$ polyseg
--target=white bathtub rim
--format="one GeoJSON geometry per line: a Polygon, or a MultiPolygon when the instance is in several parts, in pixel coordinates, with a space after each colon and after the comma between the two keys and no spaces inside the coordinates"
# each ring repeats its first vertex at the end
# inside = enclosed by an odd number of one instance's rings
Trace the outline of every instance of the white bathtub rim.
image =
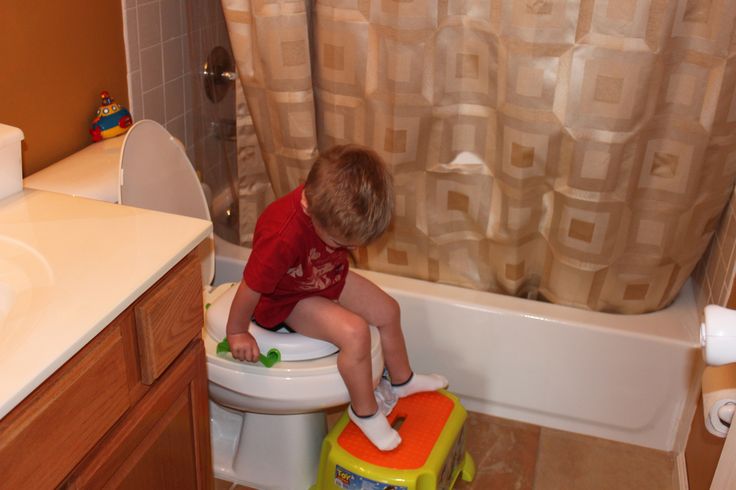
{"type": "MultiPolygon", "coordinates": [[[[483,291],[360,269],[353,270],[377,283],[390,294],[399,291],[408,297],[420,298],[472,309],[484,310],[507,316],[524,317],[544,322],[558,322],[578,328],[598,330],[602,328],[616,330],[619,335],[676,343],[689,347],[700,347],[699,322],[691,280],[687,281],[672,304],[663,310],[647,314],[625,315],[597,312],[483,291]]],[[[218,258],[244,264],[250,253],[250,249],[232,244],[216,236],[215,247],[218,258]]]]}

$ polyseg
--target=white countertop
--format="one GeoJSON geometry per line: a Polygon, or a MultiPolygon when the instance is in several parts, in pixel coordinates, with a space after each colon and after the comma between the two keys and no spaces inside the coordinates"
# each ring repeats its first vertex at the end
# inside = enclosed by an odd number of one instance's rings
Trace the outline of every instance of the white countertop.
{"type": "Polygon", "coordinates": [[[207,221],[35,190],[27,189],[0,201],[0,418],[5,415],[77,352],[199,243],[211,234],[211,223],[207,221]]]}

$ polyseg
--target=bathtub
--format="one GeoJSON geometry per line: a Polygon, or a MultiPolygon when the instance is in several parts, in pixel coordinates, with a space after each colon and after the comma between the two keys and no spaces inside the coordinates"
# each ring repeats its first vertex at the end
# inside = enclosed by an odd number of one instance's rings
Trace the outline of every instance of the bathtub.
{"type": "MultiPolygon", "coordinates": [[[[703,366],[699,342],[699,321],[691,285],[687,283],[673,304],[660,312],[641,315],[617,315],[594,312],[357,269],[397,299],[402,309],[402,321],[412,366],[417,372],[436,372],[444,374],[450,381],[449,389],[459,396],[468,410],[528,423],[666,451],[681,452],[684,448],[700,387],[699,381],[703,366]]],[[[240,279],[249,250],[217,239],[216,284],[240,279]]]]}

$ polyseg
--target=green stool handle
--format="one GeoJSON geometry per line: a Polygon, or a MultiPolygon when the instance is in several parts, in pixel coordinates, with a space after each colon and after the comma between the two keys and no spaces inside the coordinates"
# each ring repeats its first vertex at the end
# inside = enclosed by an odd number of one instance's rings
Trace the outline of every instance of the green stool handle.
{"type": "MultiPolygon", "coordinates": [[[[273,348],[268,351],[267,355],[259,354],[259,361],[266,367],[270,368],[281,360],[280,351],[277,349],[273,348]]],[[[230,347],[226,337],[217,345],[216,352],[218,355],[230,352],[230,347]]]]}

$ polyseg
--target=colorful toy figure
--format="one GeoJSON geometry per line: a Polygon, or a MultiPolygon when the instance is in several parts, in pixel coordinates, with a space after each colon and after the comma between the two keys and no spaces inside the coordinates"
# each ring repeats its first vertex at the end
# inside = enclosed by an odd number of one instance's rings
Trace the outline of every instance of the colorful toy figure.
{"type": "Polygon", "coordinates": [[[93,141],[97,142],[103,139],[115,137],[126,132],[132,124],[132,119],[130,114],[126,108],[114,102],[114,100],[107,91],[101,91],[100,96],[102,101],[100,107],[97,109],[96,116],[93,120],[89,131],[92,136],[93,141]]]}

